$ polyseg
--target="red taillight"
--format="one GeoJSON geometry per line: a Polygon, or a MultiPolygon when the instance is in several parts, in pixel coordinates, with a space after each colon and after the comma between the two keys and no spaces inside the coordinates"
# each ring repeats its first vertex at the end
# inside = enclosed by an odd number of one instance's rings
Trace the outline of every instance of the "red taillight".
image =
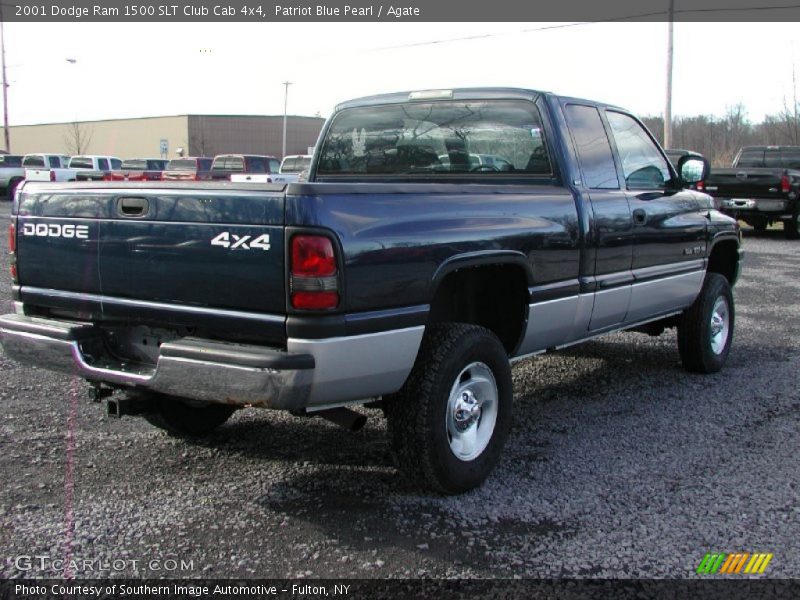
{"type": "Polygon", "coordinates": [[[326,310],[336,308],[339,302],[338,277],[336,257],[332,241],[328,237],[313,235],[297,235],[292,238],[291,247],[291,276],[290,280],[291,302],[293,308],[305,310],[326,310]]]}
{"type": "Polygon", "coordinates": [[[56,175],[55,171],[51,169],[49,173],[49,179],[51,182],[55,182],[56,180],[56,175]]]}
{"type": "Polygon", "coordinates": [[[336,262],[332,242],[327,237],[310,235],[297,235],[292,240],[292,275],[304,277],[327,277],[336,273],[336,262]]]}
{"type": "Polygon", "coordinates": [[[781,178],[781,192],[786,193],[790,192],[791,186],[791,182],[789,177],[787,173],[784,173],[781,178]]]}
{"type": "Polygon", "coordinates": [[[339,297],[338,292],[296,292],[292,294],[292,306],[297,309],[308,310],[325,310],[335,308],[338,304],[339,297]]]}
{"type": "Polygon", "coordinates": [[[14,222],[9,223],[9,233],[8,242],[10,255],[10,272],[13,284],[18,282],[18,276],[16,260],[16,227],[14,222]]]}
{"type": "Polygon", "coordinates": [[[701,180],[696,183],[696,189],[699,191],[704,191],[705,188],[704,181],[701,180]]]}

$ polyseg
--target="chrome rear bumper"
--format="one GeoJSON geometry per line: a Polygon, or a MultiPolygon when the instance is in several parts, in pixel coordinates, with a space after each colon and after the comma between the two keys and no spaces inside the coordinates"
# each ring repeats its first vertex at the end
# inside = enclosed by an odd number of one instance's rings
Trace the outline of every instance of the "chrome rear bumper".
{"type": "Polygon", "coordinates": [[[95,350],[103,346],[101,330],[92,324],[10,314],[0,316],[0,341],[6,354],[19,362],[74,375],[92,381],[133,388],[141,388],[186,398],[242,406],[258,406],[279,409],[296,409],[331,406],[394,392],[402,386],[414,362],[424,328],[418,327],[366,335],[316,340],[288,340],[288,351],[255,345],[227,343],[193,338],[185,338],[161,344],[156,365],[127,364],[95,350]]]}

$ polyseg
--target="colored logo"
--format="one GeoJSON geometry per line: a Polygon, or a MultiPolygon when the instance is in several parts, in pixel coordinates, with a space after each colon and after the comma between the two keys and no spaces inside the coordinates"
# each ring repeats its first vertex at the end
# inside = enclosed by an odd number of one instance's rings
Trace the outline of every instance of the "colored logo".
{"type": "Polygon", "coordinates": [[[697,574],[760,574],[764,572],[773,557],[773,553],[758,553],[752,554],[746,553],[707,553],[696,570],[697,574]]]}

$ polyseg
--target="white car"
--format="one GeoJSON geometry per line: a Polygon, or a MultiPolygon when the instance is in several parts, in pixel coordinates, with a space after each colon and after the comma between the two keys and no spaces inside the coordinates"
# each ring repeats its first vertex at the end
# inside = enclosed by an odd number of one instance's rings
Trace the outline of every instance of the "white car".
{"type": "Polygon", "coordinates": [[[70,176],[71,171],[67,168],[70,156],[54,154],[26,154],[22,161],[22,166],[25,170],[25,179],[33,181],[74,181],[74,174],[70,176]]]}
{"type": "MultiPolygon", "coordinates": [[[[103,180],[106,174],[121,169],[122,160],[112,156],[86,155],[79,155],[69,158],[67,162],[62,161],[60,166],[53,166],[53,161],[49,161],[49,167],[36,169],[26,168],[25,179],[33,181],[51,181],[60,182],[82,180],[103,180]]],[[[41,161],[33,159],[30,162],[40,165],[41,161]]],[[[26,157],[23,161],[23,165],[27,167],[25,163],[26,157]]]]}

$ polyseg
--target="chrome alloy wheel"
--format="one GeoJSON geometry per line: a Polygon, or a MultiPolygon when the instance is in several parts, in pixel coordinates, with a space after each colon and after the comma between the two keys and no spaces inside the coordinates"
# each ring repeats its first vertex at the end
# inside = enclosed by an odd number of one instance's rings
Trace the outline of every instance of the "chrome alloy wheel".
{"type": "Polygon", "coordinates": [[[722,353],[726,346],[730,332],[730,311],[726,297],[718,297],[715,302],[711,313],[710,328],[711,348],[714,353],[718,355],[722,353]]]}
{"type": "Polygon", "coordinates": [[[474,362],[465,367],[458,375],[449,395],[446,416],[446,427],[450,448],[456,458],[462,461],[470,461],[478,457],[488,445],[492,437],[497,419],[498,403],[498,391],[495,379],[490,368],[482,362],[474,362]]]}

